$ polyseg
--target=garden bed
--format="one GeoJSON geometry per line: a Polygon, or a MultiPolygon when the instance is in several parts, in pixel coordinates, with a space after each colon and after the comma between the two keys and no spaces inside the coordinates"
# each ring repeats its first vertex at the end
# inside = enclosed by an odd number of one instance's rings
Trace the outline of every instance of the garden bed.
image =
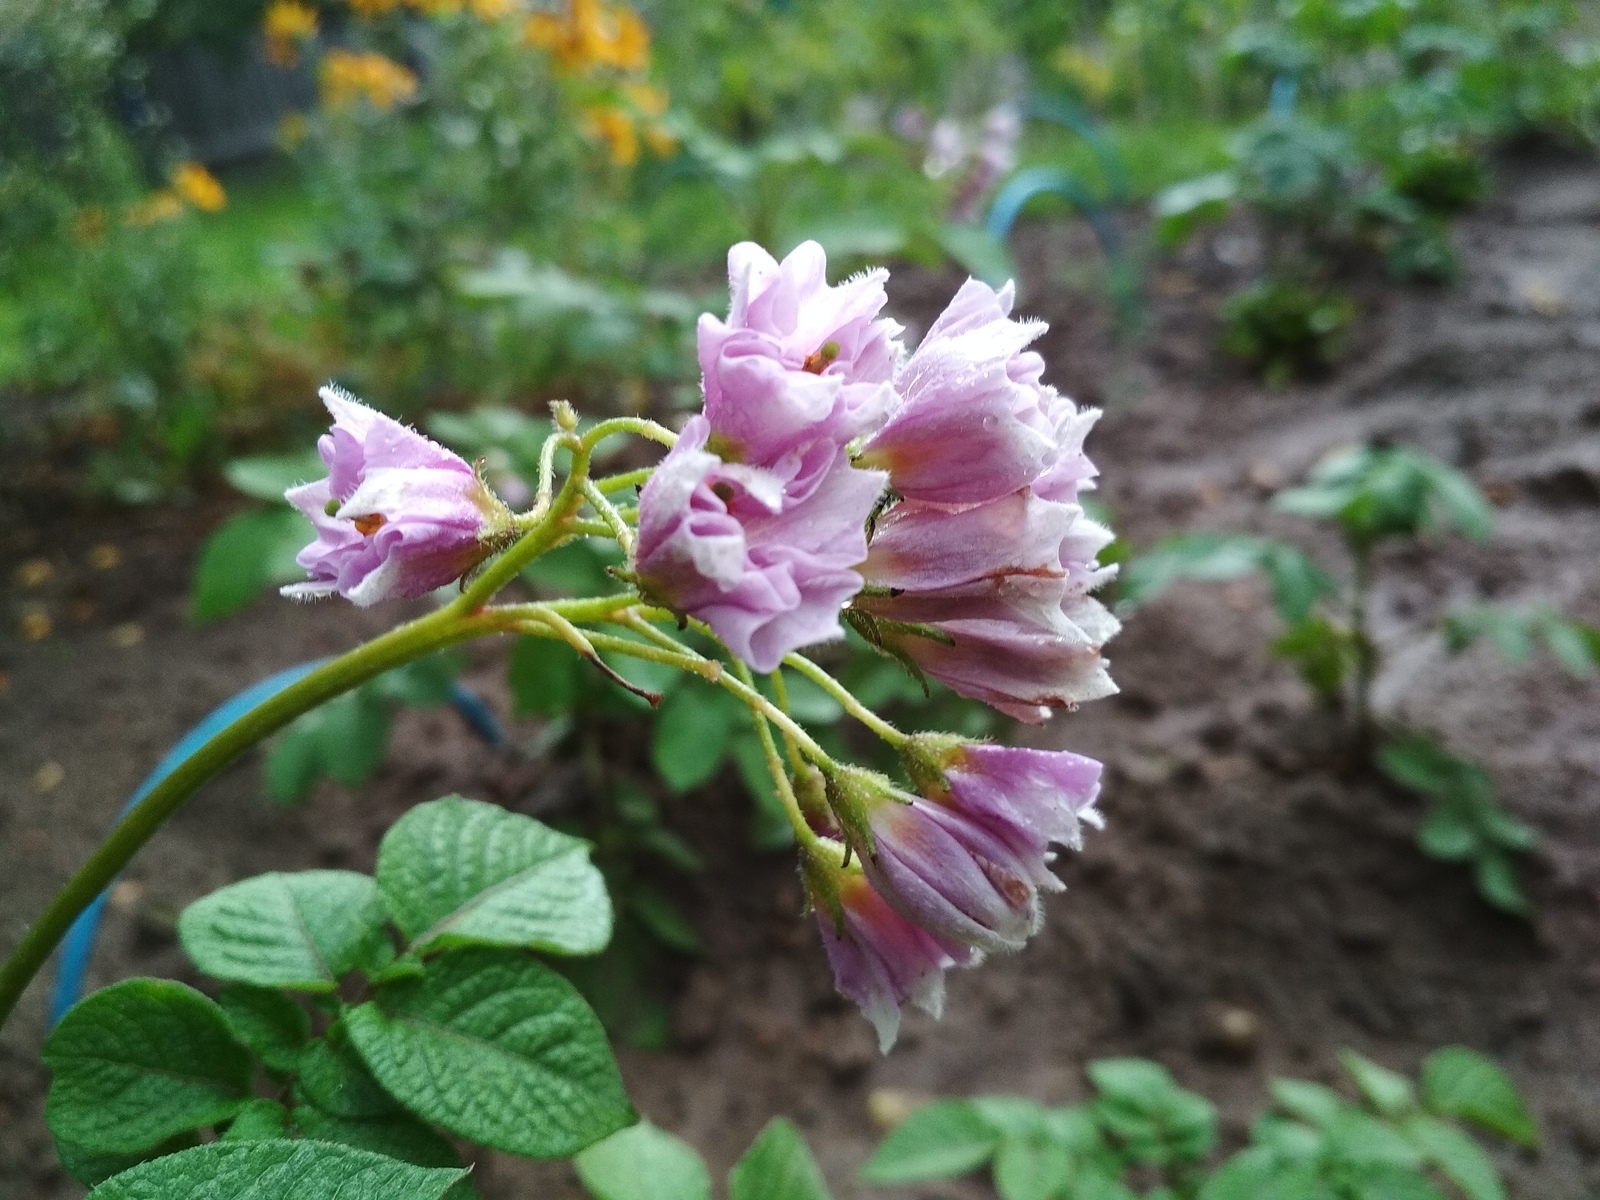
{"type": "MultiPolygon", "coordinates": [[[[1266,498],[1332,446],[1373,438],[1412,443],[1464,468],[1501,504],[1497,535],[1487,547],[1442,538],[1382,559],[1375,625],[1388,657],[1378,705],[1438,734],[1489,768],[1505,804],[1544,835],[1526,883],[1538,914],[1530,924],[1487,908],[1464,871],[1422,858],[1411,842],[1420,804],[1358,762],[1291,672],[1263,650],[1276,625],[1262,584],[1185,584],[1139,613],[1110,650],[1122,695],[1061,719],[1040,737],[1105,760],[1107,829],[1060,865],[1069,892],[1051,901],[1045,933],[1022,953],[952,977],[944,1022],[915,1016],[887,1059],[852,1006],[836,997],[788,855],[745,850],[746,801],[734,782],[669,804],[669,821],[709,863],[678,895],[706,948],[680,969],[670,1051],[619,1053],[636,1106],[726,1168],[773,1114],[800,1122],[840,1198],[868,1194],[851,1178],[878,1135],[870,1117],[898,1098],[1007,1091],[1060,1103],[1084,1094],[1083,1062],[1116,1053],[1151,1056],[1222,1106],[1225,1136],[1238,1143],[1275,1074],[1334,1080],[1341,1045],[1408,1072],[1435,1046],[1460,1042],[1497,1057],[1528,1095],[1546,1141],[1541,1156],[1502,1159],[1517,1196],[1578,1200],[1600,1185],[1600,719],[1596,684],[1571,680],[1548,660],[1514,667],[1482,646],[1457,659],[1418,632],[1452,601],[1542,597],[1591,622],[1600,611],[1600,168],[1557,156],[1531,154],[1501,162],[1499,198],[1462,224],[1463,278],[1450,291],[1370,291],[1351,359],[1329,383],[1265,392],[1210,354],[1219,297],[1249,270],[1249,236],[1231,227],[1152,271],[1149,336],[1132,353],[1116,348],[1109,315],[1060,283],[1093,262],[1093,242],[1060,225],[1023,231],[1016,251],[1029,279],[1022,307],[1053,322],[1044,350],[1056,383],[1109,412],[1091,443],[1118,531],[1139,547],[1176,528],[1246,529],[1308,538],[1308,524],[1270,513],[1266,498]]],[[[87,853],[146,770],[205,712],[247,683],[382,629],[394,614],[263,601],[239,616],[197,629],[186,618],[188,570],[215,508],[51,517],[34,505],[0,542],[12,616],[0,647],[0,912],[10,941],[87,853]],[[52,619],[51,636],[20,642],[17,620],[33,604],[52,619]],[[23,589],[16,567],[42,556],[52,577],[23,589]]],[[[90,984],[146,973],[196,980],[175,944],[175,912],[210,889],[264,870],[332,866],[369,870],[379,834],[410,804],[454,791],[545,816],[580,782],[574,769],[487,750],[447,711],[406,713],[378,779],[355,793],[324,783],[302,809],[267,807],[249,762],[218,779],[139,856],[112,900],[90,984]]],[[[81,1196],[56,1165],[40,1114],[48,1074],[38,1061],[47,989],[37,981],[0,1042],[0,1198],[81,1196]]],[[[580,1195],[566,1165],[538,1166],[488,1154],[475,1173],[484,1197],[580,1195]]],[[[898,276],[890,301],[904,320],[925,323],[954,280],[898,276]]],[[[487,658],[467,677],[500,703],[503,675],[487,658]]],[[[974,1182],[908,1191],[925,1197],[988,1195],[974,1182]]]]}

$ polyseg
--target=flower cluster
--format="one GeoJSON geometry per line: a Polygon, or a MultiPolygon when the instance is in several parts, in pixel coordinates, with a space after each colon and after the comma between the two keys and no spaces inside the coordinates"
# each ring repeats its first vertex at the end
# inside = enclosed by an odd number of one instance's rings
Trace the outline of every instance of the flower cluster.
{"type": "MultiPolygon", "coordinates": [[[[643,596],[705,621],[739,658],[766,672],[801,645],[842,635],[841,618],[875,645],[950,687],[1027,721],[1115,690],[1099,650],[1118,625],[1090,593],[1111,575],[1095,559],[1113,535],[1084,517],[1078,499],[1096,475],[1082,444],[1098,413],[1080,410],[1042,381],[1043,360],[1029,348],[1045,327],[1011,319],[1013,291],[969,281],[903,362],[898,325],[884,317],[884,271],[828,286],[822,248],[807,242],[780,263],[752,244],[731,251],[728,320],[702,317],[698,343],[705,403],[640,495],[636,572],[643,596]]],[[[840,988],[858,1002],[890,1045],[906,1002],[938,1011],[944,970],[1023,945],[1040,923],[1039,893],[1061,887],[1049,868],[1051,844],[1079,845],[1081,821],[1094,821],[1100,764],[1070,753],[978,745],[954,738],[919,734],[900,747],[918,797],[871,772],[836,766],[810,792],[804,874],[840,988]]]]}
{"type": "Polygon", "coordinates": [[[274,0],[263,13],[262,30],[265,56],[272,64],[287,69],[298,65],[300,45],[316,37],[319,29],[318,10],[297,0],[274,0]]]}
{"type": "MultiPolygon", "coordinates": [[[[806,242],[780,262],[752,243],[731,250],[728,317],[703,316],[697,332],[704,402],[640,490],[635,537],[596,492],[593,501],[633,549],[629,572],[643,601],[703,621],[740,661],[768,673],[800,646],[841,637],[846,622],[877,648],[960,692],[1027,721],[1115,690],[1099,652],[1118,624],[1090,595],[1111,573],[1096,562],[1111,533],[1084,517],[1078,499],[1096,476],[1082,443],[1095,418],[1042,383],[1043,360],[1029,348],[1044,326],[1011,319],[1013,292],[969,280],[907,358],[896,322],[884,316],[886,271],[869,272],[830,286],[822,247],[806,242]]],[[[1083,822],[1096,823],[1100,764],[1069,752],[991,746],[940,733],[907,736],[877,722],[901,755],[914,795],[880,774],[836,763],[820,750],[782,786],[801,840],[803,876],[840,989],[861,1004],[888,1048],[908,1002],[938,1012],[945,970],[1023,946],[1041,924],[1040,894],[1062,887],[1050,869],[1054,846],[1079,847],[1083,822]]],[[[519,523],[464,460],[336,390],[323,390],[335,426],[318,446],[330,475],[287,493],[319,535],[298,557],[312,578],[284,590],[294,596],[341,594],[359,604],[420,595],[459,578],[515,537],[519,523]]]]}
{"type": "MultiPolygon", "coordinates": [[[[227,199],[225,188],[202,164],[187,160],[176,167],[171,176],[171,187],[154,192],[127,212],[125,220],[129,226],[147,226],[183,216],[186,204],[202,212],[215,213],[226,207],[227,199]]],[[[93,235],[98,236],[98,226],[93,226],[93,235]]]]}

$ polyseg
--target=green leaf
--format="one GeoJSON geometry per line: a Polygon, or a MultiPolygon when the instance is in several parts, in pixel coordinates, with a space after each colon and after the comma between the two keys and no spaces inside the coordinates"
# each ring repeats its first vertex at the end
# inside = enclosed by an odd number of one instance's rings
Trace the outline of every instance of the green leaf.
{"type": "Polygon", "coordinates": [[[193,584],[192,616],[198,622],[224,617],[246,606],[269,587],[305,578],[304,572],[295,562],[295,555],[316,536],[309,522],[296,510],[286,507],[244,512],[228,519],[207,539],[197,564],[193,584]]]}
{"type": "Polygon", "coordinates": [[[1022,1096],[998,1094],[973,1097],[970,1103],[990,1125],[1003,1135],[1028,1136],[1047,1127],[1047,1111],[1037,1102],[1022,1096]]]}
{"type": "Polygon", "coordinates": [[[1294,625],[1308,617],[1317,601],[1335,590],[1334,581],[1299,547],[1282,543],[1267,543],[1261,553],[1261,565],[1270,583],[1278,615],[1287,625],[1294,625]]]}
{"type": "Polygon", "coordinates": [[[372,685],[330,699],[315,712],[319,727],[319,759],[324,770],[338,782],[348,787],[356,787],[370,779],[382,762],[387,752],[392,721],[389,709],[372,685]]]}
{"type": "Polygon", "coordinates": [[[593,954],[604,948],[612,932],[612,909],[602,876],[589,860],[589,843],[494,805],[453,796],[415,806],[385,834],[379,848],[376,880],[395,923],[415,947],[475,944],[528,947],[561,954],[593,954]]]}
{"type": "Polygon", "coordinates": [[[310,1036],[310,1020],[305,1010],[291,998],[278,991],[241,984],[230,984],[219,991],[218,1002],[233,1036],[252,1051],[271,1071],[292,1072],[297,1068],[299,1057],[310,1036]]]}
{"type": "MultiPolygon", "coordinates": [[[[1201,531],[1167,537],[1146,553],[1135,557],[1124,565],[1119,577],[1119,609],[1130,611],[1150,602],[1181,580],[1218,582],[1240,578],[1259,568],[1266,553],[1278,544],[1250,535],[1201,531]]],[[[1280,553],[1292,548],[1282,547],[1280,553]]]]}
{"type": "Polygon", "coordinates": [[[1008,1135],[1002,1139],[994,1160],[994,1180],[996,1189],[1003,1200],[1049,1200],[1068,1182],[1073,1164],[1067,1149],[1044,1130],[1029,1136],[1008,1135]]]}
{"type": "Polygon", "coordinates": [[[508,680],[512,692],[514,712],[518,715],[556,716],[573,708],[581,692],[584,664],[575,651],[564,643],[544,638],[520,637],[513,648],[508,667],[508,680]]]}
{"type": "Polygon", "coordinates": [[[1428,1160],[1470,1200],[1505,1200],[1506,1194],[1491,1159],[1473,1139],[1451,1125],[1427,1116],[1417,1115],[1405,1124],[1405,1132],[1428,1160]]]}
{"type": "Polygon", "coordinates": [[[432,654],[389,671],[375,678],[367,686],[381,698],[419,708],[435,708],[450,703],[455,678],[466,664],[457,654],[445,652],[432,654]]]}
{"type": "Polygon", "coordinates": [[[91,1194],[91,1200],[349,1200],[381,1197],[385,1200],[439,1200],[466,1172],[460,1169],[425,1169],[370,1153],[316,1141],[269,1140],[249,1142],[217,1142],[147,1162],[100,1185],[91,1194]]]}
{"type": "Polygon", "coordinates": [[[211,977],[270,987],[330,993],[343,975],[359,967],[382,964],[391,951],[384,928],[385,913],[374,879],[349,871],[319,870],[294,873],[268,873],[219,889],[182,910],[177,929],[184,949],[199,970],[211,977]]]}
{"type": "Polygon", "coordinates": [[[1344,1099],[1332,1089],[1308,1081],[1289,1079],[1273,1079],[1269,1086],[1272,1096],[1283,1109],[1318,1128],[1324,1127],[1348,1106],[1344,1099]]]}
{"type": "Polygon", "coordinates": [[[653,935],[666,945],[686,954],[698,954],[703,948],[693,927],[677,908],[660,892],[646,884],[634,883],[627,893],[627,907],[653,935]]]}
{"type": "Polygon", "coordinates": [[[1352,663],[1355,650],[1354,640],[1348,632],[1334,625],[1323,616],[1312,614],[1292,625],[1270,644],[1271,653],[1294,663],[1308,686],[1320,696],[1337,697],[1352,663]]]}
{"type": "Polygon", "coordinates": [[[225,1141],[259,1141],[288,1137],[288,1112],[281,1103],[266,1099],[251,1099],[239,1112],[222,1136],[225,1141]]]}
{"type": "Polygon", "coordinates": [[[253,1069],[250,1055],[232,1036],[220,1009],[194,989],[171,981],[133,979],[102,989],[75,1005],[48,1036],[42,1057],[53,1073],[45,1108],[46,1123],[55,1137],[93,1152],[138,1153],[180,1133],[225,1121],[237,1114],[247,1100],[253,1069]]]}
{"type": "Polygon", "coordinates": [[[517,951],[473,947],[448,951],[431,962],[423,978],[386,985],[378,1002],[365,1003],[345,1016],[351,1039],[379,1083],[410,1110],[460,1136],[512,1153],[545,1159],[572,1154],[636,1120],[599,1021],[572,986],[555,972],[517,951]]]}
{"type": "Polygon", "coordinates": [[[1122,1142],[1126,1155],[1138,1162],[1168,1165],[1200,1160],[1214,1146],[1217,1134],[1215,1106],[1199,1095],[1180,1089],[1164,1066],[1147,1060],[1126,1058],[1098,1060],[1089,1064],[1086,1071],[1100,1093],[1089,1106],[1100,1125],[1122,1142]]]}
{"type": "Polygon", "coordinates": [[[343,1020],[330,1027],[327,1037],[313,1042],[301,1056],[296,1084],[296,1096],[330,1116],[355,1120],[386,1117],[400,1112],[400,1105],[375,1079],[350,1042],[343,1020]]]}
{"type": "Polygon", "coordinates": [[[744,707],[738,701],[724,702],[724,692],[712,693],[709,686],[679,686],[661,705],[651,742],[651,758],[657,772],[670,789],[678,793],[687,792],[709,781],[719,769],[726,756],[730,735],[744,707]]]}
{"type": "Polygon", "coordinates": [[[1422,1154],[1405,1138],[1389,1125],[1358,1109],[1352,1107],[1344,1110],[1325,1128],[1324,1152],[1327,1157],[1335,1161],[1362,1164],[1378,1163],[1413,1169],[1422,1165],[1422,1154]]]}
{"type": "Polygon", "coordinates": [[[1469,810],[1459,803],[1441,801],[1430,810],[1417,830],[1417,843],[1427,856],[1443,861],[1465,861],[1478,853],[1480,848],[1479,834],[1469,810]]]}
{"type": "MultiPolygon", "coordinates": [[[[294,1122],[307,1138],[357,1148],[422,1167],[461,1167],[461,1158],[449,1141],[430,1127],[408,1113],[400,1112],[369,1118],[344,1118],[331,1115],[313,1106],[301,1105],[293,1111],[294,1122]]],[[[450,1190],[447,1200],[468,1200],[477,1193],[468,1180],[463,1179],[450,1190]]]]}
{"type": "Polygon", "coordinates": [[[184,1150],[197,1144],[197,1135],[192,1131],[186,1131],[154,1147],[138,1153],[106,1153],[91,1151],[56,1138],[55,1148],[63,1169],[77,1182],[91,1187],[150,1159],[184,1150]]]}
{"type": "Polygon", "coordinates": [[[943,1100],[918,1108],[887,1136],[859,1172],[861,1181],[881,1185],[896,1185],[967,1174],[988,1162],[999,1146],[1000,1133],[969,1100],[943,1100]]]}
{"type": "Polygon", "coordinates": [[[1537,1149],[1539,1142],[1537,1129],[1509,1075],[1490,1059],[1467,1048],[1458,1046],[1443,1048],[1433,1053],[1423,1064],[1422,1077],[1425,1106],[1435,1113],[1458,1116],[1525,1147],[1537,1149]]]}
{"type": "Polygon", "coordinates": [[[936,238],[941,248],[963,269],[973,276],[997,288],[1018,277],[1018,272],[1005,241],[996,238],[980,225],[945,222],[937,227],[936,238]]]}
{"type": "Polygon", "coordinates": [[[711,1178],[703,1161],[691,1145],[642,1119],[638,1124],[622,1130],[588,1147],[573,1160],[582,1185],[598,1200],[710,1200],[711,1178]]]}
{"type": "Polygon", "coordinates": [[[1468,538],[1481,542],[1489,539],[1493,532],[1494,514],[1492,506],[1476,484],[1458,470],[1441,462],[1434,461],[1429,464],[1428,476],[1433,497],[1453,525],[1468,538]]]}
{"type": "Polygon", "coordinates": [[[831,1200],[831,1193],[801,1131],[788,1118],[778,1117],[769,1122],[729,1173],[729,1200],[831,1200]]]}
{"type": "Polygon", "coordinates": [[[305,798],[322,774],[320,728],[314,712],[295,720],[273,738],[268,747],[264,771],[264,785],[268,798],[279,805],[296,804],[305,798]]]}
{"type": "Polygon", "coordinates": [[[235,459],[223,464],[223,475],[236,490],[254,499],[277,504],[286,503],[284,494],[289,488],[325,477],[328,472],[316,450],[310,449],[299,454],[258,456],[235,459]]]}
{"type": "Polygon", "coordinates": [[[1526,916],[1532,911],[1532,907],[1518,884],[1515,866],[1509,856],[1497,848],[1480,851],[1473,864],[1474,881],[1482,898],[1495,907],[1513,915],[1526,916]]]}
{"type": "Polygon", "coordinates": [[[1199,1200],[1344,1200],[1338,1193],[1319,1181],[1315,1164],[1285,1162],[1264,1147],[1251,1147],[1230,1158],[1206,1182],[1199,1192],[1199,1200]]]}
{"type": "Polygon", "coordinates": [[[1372,1108],[1383,1116],[1394,1117],[1416,1106],[1416,1089],[1408,1078],[1385,1068],[1346,1048],[1340,1050],[1340,1061],[1372,1108]]]}
{"type": "MultiPolygon", "coordinates": [[[[1260,1114],[1250,1127],[1250,1144],[1269,1150],[1281,1160],[1297,1162],[1312,1162],[1321,1156],[1325,1140],[1318,1127],[1271,1112],[1260,1114]]],[[[1328,1116],[1327,1124],[1337,1117],[1337,1111],[1328,1116]]],[[[1347,1107],[1341,1102],[1338,1112],[1347,1107]]],[[[1302,1082],[1298,1081],[1275,1081],[1280,1082],[1302,1082]]]]}

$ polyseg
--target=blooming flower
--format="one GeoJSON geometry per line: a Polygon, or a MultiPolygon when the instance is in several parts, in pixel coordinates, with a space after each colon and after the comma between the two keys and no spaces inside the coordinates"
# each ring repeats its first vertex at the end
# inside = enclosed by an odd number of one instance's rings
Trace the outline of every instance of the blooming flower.
{"type": "Polygon", "coordinates": [[[840,992],[856,1002],[877,1030],[880,1051],[886,1054],[896,1041],[904,1005],[913,1004],[937,1018],[942,1014],[945,971],[952,967],[974,965],[982,956],[967,946],[933,935],[897,914],[867,882],[858,868],[841,868],[832,848],[838,844],[826,842],[803,852],[803,873],[818,921],[819,932],[840,992]]]}
{"type": "Polygon", "coordinates": [[[417,91],[417,78],[410,70],[380,54],[332,49],[323,57],[321,87],[324,103],[333,108],[349,108],[363,99],[377,111],[388,111],[398,103],[411,99],[417,91]]]}
{"type": "MultiPolygon", "coordinates": [[[[1115,693],[1100,648],[1120,628],[1114,617],[1088,594],[1115,571],[1098,565],[1095,555],[1114,538],[1110,531],[1083,517],[1081,508],[1022,489],[1000,499],[959,509],[914,502],[900,502],[878,523],[862,573],[869,588],[852,602],[857,628],[960,694],[982,700],[1019,719],[1040,723],[1052,709],[1115,693]]],[[[1053,491],[1070,494],[1066,471],[1053,491]]]]}
{"type": "Polygon", "coordinates": [[[899,324],[876,316],[885,303],[886,270],[868,272],[831,287],[826,281],[826,254],[816,242],[804,242],[779,263],[754,242],[735,245],[728,256],[731,303],[727,321],[703,315],[697,333],[707,416],[712,427],[712,445],[723,457],[764,464],[820,447],[822,456],[880,424],[894,399],[890,381],[899,353],[899,324]]]}
{"type": "Polygon", "coordinates": [[[270,62],[280,67],[291,68],[298,64],[298,45],[315,37],[318,31],[318,15],[315,9],[297,0],[274,0],[264,11],[262,28],[265,55],[270,62]]]}
{"type": "Polygon", "coordinates": [[[415,598],[462,577],[511,533],[511,514],[484,486],[467,462],[426,437],[330,386],[319,393],[335,421],[330,432],[319,439],[318,451],[329,472],[326,478],[290,489],[285,497],[312,521],[318,537],[296,557],[312,578],[283,588],[283,595],[310,599],[338,593],[362,607],[393,598],[415,598]]]}
{"type": "Polygon", "coordinates": [[[571,0],[567,13],[536,13],[530,17],[524,29],[524,40],[529,44],[549,51],[562,68],[570,72],[585,74],[608,67],[627,72],[640,72],[649,66],[650,31],[636,12],[625,5],[607,6],[596,0],[571,0]]]}
{"type": "Polygon", "coordinates": [[[798,476],[799,462],[791,461],[775,469],[725,461],[705,449],[711,426],[703,415],[692,418],[640,494],[636,569],[642,592],[651,599],[705,620],[736,655],[760,671],[775,670],[784,655],[797,647],[842,636],[838,617],[845,601],[861,587],[861,576],[852,568],[866,557],[865,521],[884,485],[882,473],[854,469],[841,448],[822,470],[798,476]]]}
{"type": "Polygon", "coordinates": [[[1063,888],[1050,869],[1052,842],[1078,847],[1080,820],[1099,824],[1093,804],[1098,792],[1099,764],[1075,754],[977,745],[935,734],[914,742],[913,765],[926,795],[914,798],[898,792],[883,778],[854,768],[838,771],[830,780],[829,796],[842,830],[860,858],[865,877],[896,913],[944,941],[986,951],[1019,950],[1043,920],[1038,891],[1063,888]]]}
{"type": "Polygon", "coordinates": [[[191,205],[204,212],[218,212],[226,206],[226,194],[221,184],[203,165],[195,162],[186,162],[179,165],[172,174],[172,189],[191,205]]]}
{"type": "Polygon", "coordinates": [[[1009,283],[998,292],[978,280],[968,280],[940,315],[894,381],[901,402],[884,426],[866,444],[860,463],[889,470],[895,490],[906,498],[961,505],[993,499],[1033,482],[1057,463],[1061,436],[1072,434],[1083,415],[1054,389],[1040,383],[1044,360],[1026,348],[1048,328],[1042,322],[1010,320],[1015,288],[1009,283]]]}

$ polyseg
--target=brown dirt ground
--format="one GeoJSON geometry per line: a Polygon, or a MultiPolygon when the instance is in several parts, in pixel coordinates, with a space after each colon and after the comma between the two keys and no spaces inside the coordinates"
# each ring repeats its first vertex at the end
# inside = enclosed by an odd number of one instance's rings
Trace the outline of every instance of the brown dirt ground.
{"type": "MultiPolygon", "coordinates": [[[[1540,1156],[1500,1154],[1517,1197],[1579,1200],[1600,1185],[1600,693],[1545,662],[1509,667],[1484,647],[1452,659],[1425,629],[1446,605],[1468,598],[1549,599],[1576,617],[1600,618],[1600,168],[1546,153],[1503,162],[1499,198],[1464,222],[1464,278],[1448,292],[1363,287],[1367,313],[1345,369],[1321,385],[1265,392],[1210,355],[1219,297],[1251,264],[1248,231],[1225,229],[1153,270],[1150,334],[1132,350],[1118,349],[1103,308],[1083,298],[1093,244],[1064,226],[1024,233],[1025,306],[1054,323],[1045,348],[1056,381],[1109,413],[1091,444],[1120,529],[1139,545],[1175,528],[1246,528],[1306,539],[1333,565],[1338,545],[1267,509],[1267,495],[1335,445],[1373,436],[1416,443],[1466,468],[1503,503],[1497,537],[1485,548],[1447,539],[1395,550],[1383,559],[1375,620],[1388,660],[1377,690],[1382,710],[1434,730],[1490,768],[1506,804],[1544,835],[1526,874],[1539,916],[1529,925],[1488,910],[1461,871],[1420,858],[1410,840],[1420,806],[1349,759],[1330,720],[1263,649],[1275,620],[1258,585],[1185,585],[1137,616],[1112,648],[1122,695],[1061,719],[1038,738],[1105,759],[1107,829],[1060,866],[1069,892],[1051,901],[1046,931],[1024,952],[952,978],[943,1022],[913,1016],[895,1052],[879,1059],[862,1020],[835,996],[786,857],[743,850],[744,803],[729,782],[669,807],[670,823],[707,857],[708,872],[678,889],[707,950],[683,969],[671,1051],[619,1053],[630,1090],[642,1112],[697,1144],[720,1174],[775,1113],[803,1124],[839,1197],[867,1195],[851,1178],[875,1140],[866,1098],[877,1088],[927,1095],[1009,1091],[1061,1103],[1083,1096],[1083,1063],[1113,1053],[1154,1056],[1223,1107],[1225,1136],[1239,1142],[1275,1074],[1335,1080],[1342,1045],[1409,1072],[1437,1045],[1463,1042],[1498,1057],[1529,1095],[1546,1140],[1540,1156]],[[1254,1043],[1224,1053],[1217,1026],[1229,1006],[1260,1019],[1254,1043]]],[[[195,629],[182,598],[192,554],[218,508],[65,517],[12,506],[0,542],[8,611],[0,641],[0,941],[8,945],[89,850],[148,767],[212,705],[276,668],[352,644],[397,615],[262,601],[237,618],[195,629]],[[27,643],[15,631],[32,604],[53,617],[53,635],[27,643]],[[41,554],[56,568],[49,582],[24,590],[14,568],[41,554]],[[103,541],[121,548],[121,566],[94,569],[88,552],[103,541]]],[[[379,834],[408,805],[452,790],[535,811],[575,777],[483,750],[448,712],[405,714],[386,767],[358,794],[326,783],[297,811],[263,804],[253,762],[226,771],[137,858],[104,926],[91,984],[144,973],[193,979],[172,939],[174,913],[212,888],[264,870],[336,865],[369,870],[379,834]]],[[[41,1119],[44,986],[37,982],[0,1038],[0,1199],[52,1200],[83,1194],[56,1169],[41,1119]]],[[[476,1175],[486,1198],[579,1196],[569,1168],[485,1155],[476,1175]]],[[[890,291],[905,318],[925,322],[956,280],[919,278],[890,291]]],[[[483,648],[471,677],[506,710],[494,650],[483,648]]],[[[978,1197],[986,1186],[964,1182],[875,1195],[978,1197]]]]}

